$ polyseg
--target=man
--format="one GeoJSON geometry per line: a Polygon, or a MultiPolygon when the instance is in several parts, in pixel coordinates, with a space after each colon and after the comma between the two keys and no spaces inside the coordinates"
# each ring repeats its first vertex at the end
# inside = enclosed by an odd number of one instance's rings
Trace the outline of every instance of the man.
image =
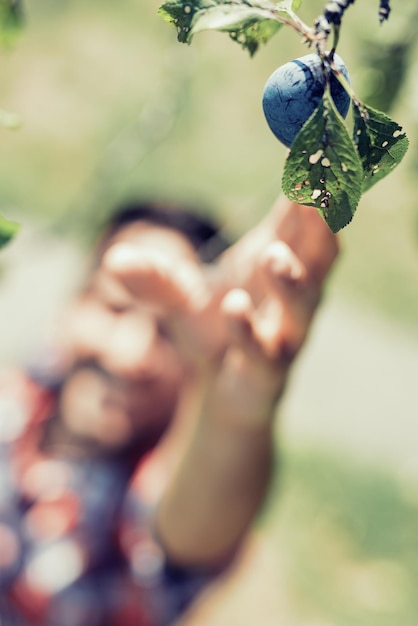
{"type": "Polygon", "coordinates": [[[30,378],[18,376],[3,394],[0,436],[0,614],[2,624],[154,626],[173,624],[204,586],[231,563],[263,501],[269,482],[273,458],[273,424],[276,405],[284,387],[290,365],[302,344],[320,297],[322,284],[337,254],[336,240],[314,210],[281,200],[260,224],[211,263],[224,246],[215,229],[204,220],[172,207],[140,205],[118,214],[101,239],[94,254],[92,271],[63,323],[62,363],[49,384],[42,370],[30,378]]]}

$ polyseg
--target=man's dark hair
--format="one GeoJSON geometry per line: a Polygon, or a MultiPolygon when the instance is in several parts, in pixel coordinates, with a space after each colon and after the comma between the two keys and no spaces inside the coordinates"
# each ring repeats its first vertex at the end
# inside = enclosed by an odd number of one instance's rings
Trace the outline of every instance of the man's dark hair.
{"type": "Polygon", "coordinates": [[[121,205],[113,212],[104,227],[97,249],[97,257],[100,259],[113,237],[124,227],[140,221],[144,221],[175,230],[183,234],[192,244],[201,260],[208,263],[214,261],[231,243],[220,231],[214,220],[192,208],[164,202],[154,202],[132,201],[121,205]]]}

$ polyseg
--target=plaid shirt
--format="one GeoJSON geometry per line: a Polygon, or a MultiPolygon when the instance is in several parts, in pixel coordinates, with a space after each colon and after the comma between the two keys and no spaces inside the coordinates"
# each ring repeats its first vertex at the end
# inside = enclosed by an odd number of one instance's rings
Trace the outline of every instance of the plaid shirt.
{"type": "Polygon", "coordinates": [[[139,469],[135,480],[127,469],[115,461],[99,460],[76,461],[46,456],[39,452],[38,442],[46,423],[53,412],[56,399],[54,392],[20,372],[11,372],[0,382],[0,626],[166,626],[174,623],[201,589],[213,578],[213,574],[181,569],[170,564],[151,532],[151,507],[144,496],[139,469]]]}

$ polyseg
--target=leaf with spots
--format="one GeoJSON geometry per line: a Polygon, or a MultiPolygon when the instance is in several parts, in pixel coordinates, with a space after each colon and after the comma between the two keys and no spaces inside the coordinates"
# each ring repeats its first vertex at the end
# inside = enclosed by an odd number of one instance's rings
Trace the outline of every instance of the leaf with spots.
{"type": "Polygon", "coordinates": [[[285,164],[282,182],[283,191],[288,198],[301,204],[316,207],[333,232],[337,232],[351,221],[361,196],[362,188],[362,164],[358,153],[346,129],[342,119],[337,111],[327,90],[318,107],[296,136],[285,164]]]}
{"type": "Polygon", "coordinates": [[[0,248],[6,245],[17,233],[19,229],[19,225],[6,219],[0,215],[0,248]]]}
{"type": "Polygon", "coordinates": [[[279,19],[285,17],[300,6],[300,0],[284,0],[278,4],[268,0],[167,0],[159,9],[158,14],[176,27],[178,34],[178,40],[183,43],[191,43],[194,34],[206,30],[215,30],[227,32],[232,39],[237,42],[253,56],[261,44],[266,44],[282,25],[279,19]]]}
{"type": "Polygon", "coordinates": [[[367,190],[393,170],[400,162],[408,150],[409,142],[407,136],[399,125],[384,113],[362,104],[354,104],[353,110],[354,120],[353,138],[359,152],[364,173],[363,186],[363,192],[367,190]]]}

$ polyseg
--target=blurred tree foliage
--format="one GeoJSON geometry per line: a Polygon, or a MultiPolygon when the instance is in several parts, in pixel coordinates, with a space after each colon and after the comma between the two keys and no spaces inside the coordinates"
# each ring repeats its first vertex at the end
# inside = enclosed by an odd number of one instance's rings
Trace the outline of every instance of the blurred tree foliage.
{"type": "Polygon", "coordinates": [[[402,8],[402,12],[396,21],[395,27],[388,38],[384,36],[362,39],[359,52],[363,66],[363,72],[367,78],[364,82],[362,94],[362,99],[371,106],[388,113],[396,104],[402,89],[407,81],[413,65],[413,56],[418,43],[417,39],[418,25],[418,5],[412,7],[407,3],[402,8]]]}
{"type": "Polygon", "coordinates": [[[21,0],[0,0],[0,41],[4,44],[14,43],[16,37],[20,32],[23,21],[23,9],[21,0]]]}
{"type": "Polygon", "coordinates": [[[388,112],[395,106],[401,89],[405,82],[410,66],[410,60],[416,40],[415,33],[414,36],[408,36],[402,41],[386,43],[382,42],[372,44],[369,42],[364,42],[365,59],[366,57],[370,69],[369,80],[362,95],[365,102],[374,108],[388,112]]]}
{"type": "Polygon", "coordinates": [[[415,591],[418,580],[418,553],[415,548],[418,538],[417,523],[418,507],[417,492],[412,476],[402,478],[382,468],[375,468],[365,463],[353,462],[334,453],[308,447],[284,451],[283,471],[276,487],[281,494],[265,522],[271,534],[277,542],[277,553],[282,556],[281,565],[288,568],[285,574],[292,610],[292,625],[321,624],[344,626],[392,626],[396,625],[409,626],[415,624],[418,608],[418,599],[415,591]]]}
{"type": "MultiPolygon", "coordinates": [[[[23,18],[23,13],[20,0],[0,0],[0,42],[4,45],[9,45],[13,43],[20,29],[23,18]]],[[[18,226],[15,222],[11,222],[0,215],[0,248],[6,244],[14,237],[18,230],[18,226]]],[[[0,110],[0,125],[9,128],[16,128],[19,124],[19,118],[13,114],[6,111],[0,110]]]]}

